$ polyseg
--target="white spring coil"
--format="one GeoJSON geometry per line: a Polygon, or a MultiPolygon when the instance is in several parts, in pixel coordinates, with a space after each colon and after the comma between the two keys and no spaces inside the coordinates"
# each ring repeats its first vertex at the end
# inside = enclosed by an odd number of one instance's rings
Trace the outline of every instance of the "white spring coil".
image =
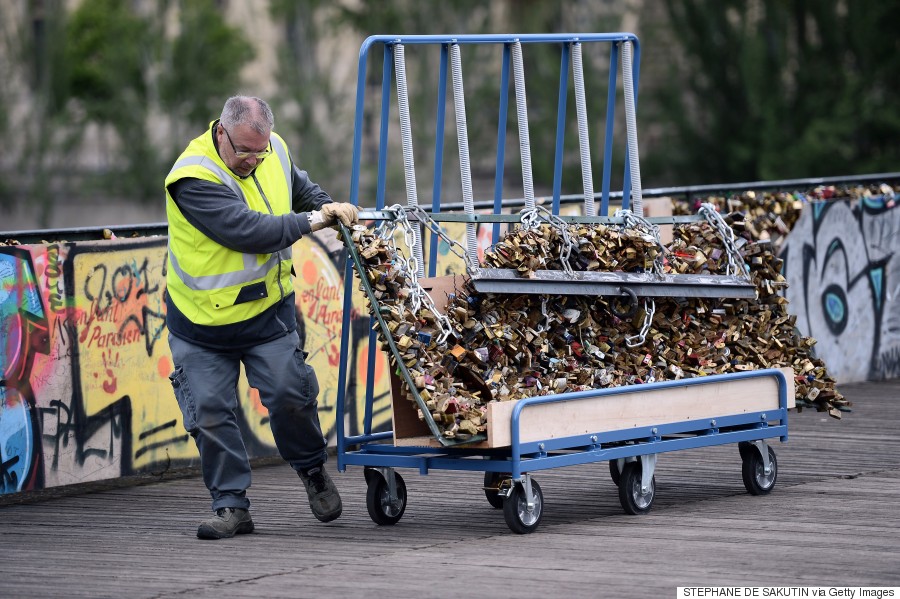
{"type": "Polygon", "coordinates": [[[582,55],[582,43],[574,43],[572,47],[573,70],[577,119],[585,205],[585,216],[596,216],[596,210],[594,200],[593,179],[591,162],[589,132],[587,121],[585,91],[584,85],[582,55]]]}
{"type": "Polygon", "coordinates": [[[511,47],[517,106],[517,114],[522,171],[525,202],[525,210],[534,209],[535,203],[533,186],[528,125],[527,106],[521,43],[517,41],[511,47]]]}
{"type": "MultiPolygon", "coordinates": [[[[408,206],[418,207],[414,159],[408,100],[408,93],[406,80],[404,48],[402,44],[394,44],[394,57],[397,85],[401,138],[408,206]]],[[[415,259],[419,276],[424,276],[424,263],[420,231],[417,225],[413,231],[413,244],[411,249],[415,259]]]]}
{"type": "MultiPolygon", "coordinates": [[[[474,215],[474,205],[469,154],[465,101],[459,44],[452,44],[450,48],[450,57],[457,131],[462,189],[464,207],[466,215],[474,215]]],[[[477,233],[475,223],[466,223],[467,252],[471,260],[477,263],[477,233]]]]}
{"type": "Polygon", "coordinates": [[[622,61],[625,104],[627,145],[632,187],[631,192],[632,198],[631,211],[638,216],[643,216],[642,203],[642,194],[638,146],[636,127],[636,115],[632,69],[632,41],[622,43],[622,61]]]}

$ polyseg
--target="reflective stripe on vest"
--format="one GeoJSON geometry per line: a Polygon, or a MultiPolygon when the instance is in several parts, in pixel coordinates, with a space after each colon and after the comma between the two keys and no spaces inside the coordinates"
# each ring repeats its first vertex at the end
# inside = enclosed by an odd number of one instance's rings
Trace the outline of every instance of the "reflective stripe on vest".
{"type": "Polygon", "coordinates": [[[173,269],[181,281],[189,288],[195,291],[210,291],[241,284],[246,284],[264,277],[269,271],[277,266],[280,260],[292,260],[291,248],[287,248],[271,255],[265,263],[256,265],[256,254],[243,254],[244,269],[223,274],[213,275],[191,276],[182,270],[170,247],[168,253],[173,269]]]}

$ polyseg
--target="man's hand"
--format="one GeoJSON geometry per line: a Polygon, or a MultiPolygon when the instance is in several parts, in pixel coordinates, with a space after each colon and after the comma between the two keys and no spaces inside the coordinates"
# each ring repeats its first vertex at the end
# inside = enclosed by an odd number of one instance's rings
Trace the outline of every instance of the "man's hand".
{"type": "Polygon", "coordinates": [[[336,225],[339,222],[347,227],[350,227],[358,223],[358,208],[350,203],[342,203],[335,202],[323,205],[320,209],[323,219],[323,225],[327,227],[336,225]]]}

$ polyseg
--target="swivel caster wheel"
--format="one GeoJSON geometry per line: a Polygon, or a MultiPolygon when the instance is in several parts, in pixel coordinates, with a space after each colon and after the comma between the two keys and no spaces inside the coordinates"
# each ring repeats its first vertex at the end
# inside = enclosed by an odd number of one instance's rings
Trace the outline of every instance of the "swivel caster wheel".
{"type": "Polygon", "coordinates": [[[750,495],[766,495],[774,488],[777,478],[777,460],[774,450],[766,445],[769,461],[769,472],[767,473],[762,455],[754,445],[749,443],[744,446],[743,442],[739,447],[742,459],[742,476],[745,487],[750,495]]]}
{"type": "Polygon", "coordinates": [[[655,476],[651,478],[647,490],[642,490],[642,465],[640,461],[633,461],[625,464],[620,476],[619,487],[619,500],[626,513],[636,515],[647,513],[651,509],[655,493],[655,476]]]}
{"type": "Polygon", "coordinates": [[[511,494],[503,500],[504,517],[509,529],[518,534],[526,534],[534,532],[540,523],[543,513],[543,496],[541,488],[536,481],[531,480],[531,485],[533,500],[533,506],[531,510],[528,509],[526,492],[522,483],[518,482],[514,483],[511,494]]]}
{"type": "Polygon", "coordinates": [[[404,514],[407,502],[407,491],[405,482],[398,472],[392,472],[395,482],[395,497],[392,498],[389,484],[385,477],[380,471],[373,469],[367,469],[366,474],[367,485],[366,504],[369,515],[374,522],[379,525],[392,525],[397,523],[404,514]]]}

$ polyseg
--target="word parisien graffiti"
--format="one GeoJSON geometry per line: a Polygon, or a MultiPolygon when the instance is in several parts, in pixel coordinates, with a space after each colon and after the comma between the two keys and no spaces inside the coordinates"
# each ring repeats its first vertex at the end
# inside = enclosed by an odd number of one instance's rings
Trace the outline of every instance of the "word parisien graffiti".
{"type": "MultiPolygon", "coordinates": [[[[194,465],[198,453],[186,432],[167,377],[173,368],[165,323],[165,238],[135,239],[0,247],[0,462],[0,494],[147,472],[160,472],[177,465],[194,465]]],[[[312,238],[301,240],[294,248],[296,303],[300,333],[320,381],[319,409],[324,431],[333,434],[342,311],[344,254],[332,236],[330,252],[325,242],[312,238]]],[[[252,457],[277,455],[266,414],[257,394],[242,377],[238,390],[240,420],[252,457]]],[[[366,389],[369,316],[353,312],[351,372],[356,389],[366,389]]],[[[373,384],[376,400],[376,425],[386,426],[390,418],[385,358],[378,352],[373,384]]],[[[350,401],[350,432],[361,430],[361,411],[350,401]]]]}
{"type": "MultiPolygon", "coordinates": [[[[177,465],[195,465],[196,449],[186,433],[167,377],[172,368],[165,324],[165,237],[140,239],[0,247],[0,461],[0,494],[147,472],[161,472],[177,465]]],[[[839,382],[900,377],[900,302],[893,301],[900,288],[900,261],[893,259],[900,242],[900,211],[886,198],[876,197],[854,202],[813,203],[794,227],[782,250],[789,287],[787,294],[800,331],[818,339],[817,350],[839,382]]],[[[328,435],[334,432],[345,255],[339,242],[329,237],[302,239],[294,248],[296,304],[301,337],[320,380],[320,419],[328,435]]],[[[349,434],[361,432],[366,388],[372,385],[375,430],[388,428],[391,416],[385,353],[377,351],[373,381],[367,381],[369,317],[358,309],[365,304],[359,293],[353,299],[348,397],[349,434]]],[[[265,408],[242,377],[238,390],[240,422],[252,457],[276,455],[265,408]]],[[[439,245],[441,272],[460,272],[463,266],[443,241],[439,245]]],[[[479,228],[479,252],[490,243],[487,227],[479,228]]],[[[464,229],[451,229],[451,237],[463,239],[464,229]]]]}

